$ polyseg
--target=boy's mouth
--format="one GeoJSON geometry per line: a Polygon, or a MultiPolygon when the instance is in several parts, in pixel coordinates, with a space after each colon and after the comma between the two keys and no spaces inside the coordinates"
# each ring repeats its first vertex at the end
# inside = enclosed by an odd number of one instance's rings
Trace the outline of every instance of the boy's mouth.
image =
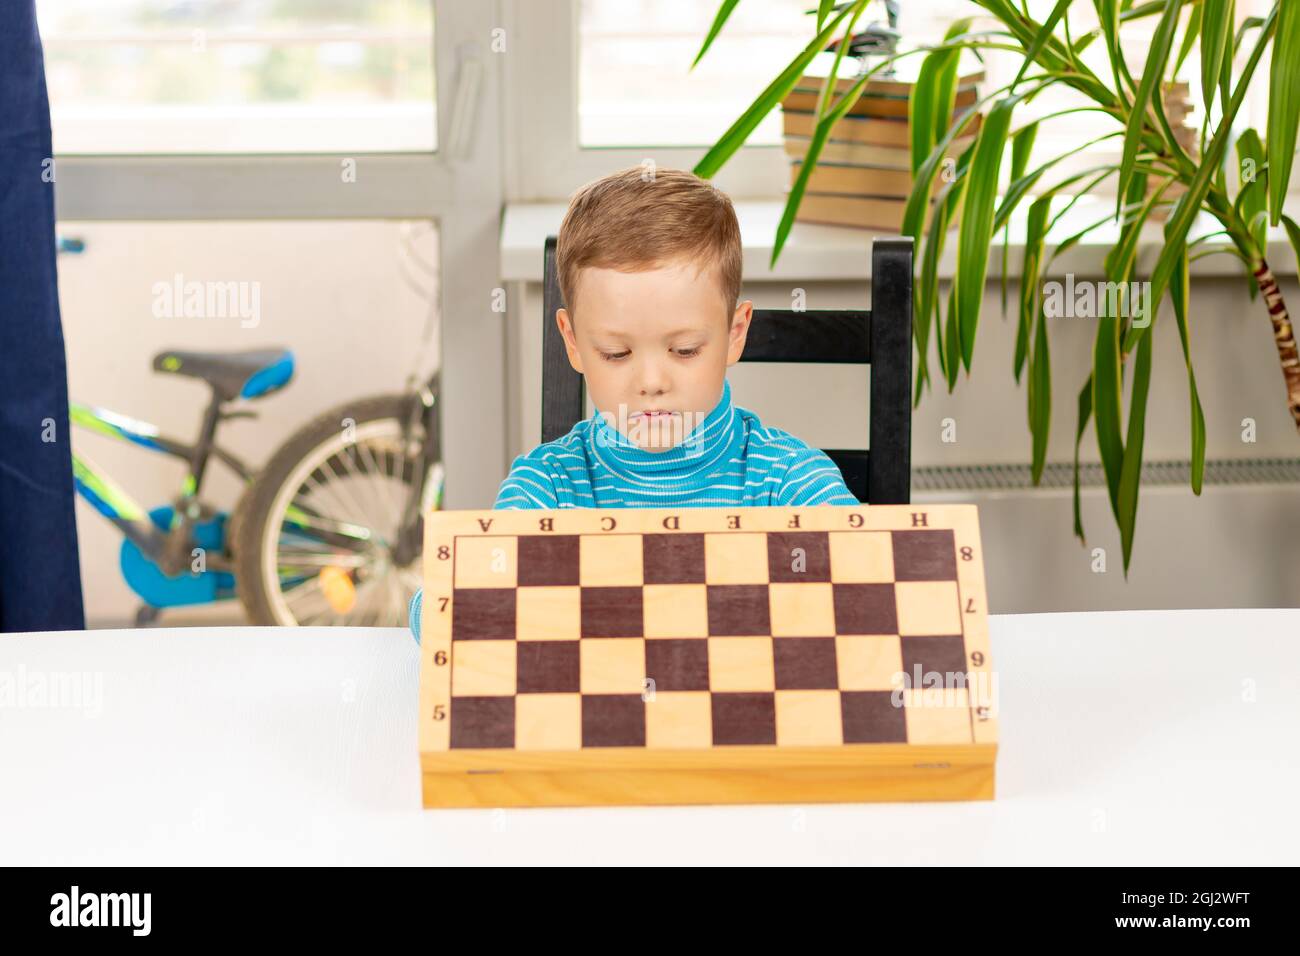
{"type": "Polygon", "coordinates": [[[633,413],[630,417],[635,418],[661,419],[673,416],[675,412],[659,409],[648,409],[633,413]]]}

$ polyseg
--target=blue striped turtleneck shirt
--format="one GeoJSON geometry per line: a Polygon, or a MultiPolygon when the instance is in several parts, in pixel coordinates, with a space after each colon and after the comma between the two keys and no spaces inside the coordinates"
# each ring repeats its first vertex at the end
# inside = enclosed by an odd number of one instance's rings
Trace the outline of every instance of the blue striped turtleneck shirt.
{"type": "MultiPolygon", "coordinates": [[[[673,448],[651,452],[633,443],[598,411],[572,428],[569,433],[516,458],[500,488],[493,509],[529,509],[833,505],[858,505],[836,466],[821,450],[812,448],[786,431],[762,425],[756,413],[732,404],[730,383],[724,379],[721,399],[704,420],[673,448]]],[[[418,642],[422,590],[410,602],[410,627],[418,642]]]]}

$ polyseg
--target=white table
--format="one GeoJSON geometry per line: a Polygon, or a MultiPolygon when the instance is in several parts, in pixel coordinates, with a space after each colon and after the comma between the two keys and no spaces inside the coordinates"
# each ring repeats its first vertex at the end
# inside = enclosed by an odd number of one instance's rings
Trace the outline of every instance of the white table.
{"type": "Polygon", "coordinates": [[[1294,864],[1300,860],[1295,804],[1300,778],[1300,610],[1157,611],[992,617],[992,656],[1000,681],[1001,734],[996,801],[972,803],[424,811],[420,804],[416,733],[417,647],[397,629],[194,628],[0,635],[0,864],[420,863],[595,862],[603,863],[1162,864],[1294,864]],[[61,675],[87,674],[81,706],[37,706],[36,682],[61,675]]]}

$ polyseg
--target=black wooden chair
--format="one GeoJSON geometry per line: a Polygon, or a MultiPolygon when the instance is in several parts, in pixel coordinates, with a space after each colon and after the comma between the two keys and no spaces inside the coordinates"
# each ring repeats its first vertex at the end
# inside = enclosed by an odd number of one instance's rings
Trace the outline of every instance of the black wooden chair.
{"type": "MultiPolygon", "coordinates": [[[[862,502],[881,504],[910,503],[911,354],[912,344],[912,240],[901,236],[876,239],[872,246],[872,310],[821,310],[755,309],[741,362],[843,363],[872,365],[869,381],[869,449],[823,449],[839,468],[850,491],[862,502]]],[[[555,236],[546,239],[544,254],[542,413],[542,442],[560,438],[585,416],[584,379],[571,366],[554,316],[563,305],[555,262],[555,236]]]]}

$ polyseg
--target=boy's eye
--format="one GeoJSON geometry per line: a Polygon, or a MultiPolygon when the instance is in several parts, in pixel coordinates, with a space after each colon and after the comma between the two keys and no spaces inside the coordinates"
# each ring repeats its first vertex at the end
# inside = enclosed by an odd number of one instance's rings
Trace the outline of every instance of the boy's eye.
{"type": "Polygon", "coordinates": [[[699,346],[687,349],[680,349],[676,350],[678,355],[681,357],[691,357],[698,354],[700,350],[699,346]]]}
{"type": "Polygon", "coordinates": [[[626,351],[615,353],[607,353],[602,351],[600,354],[602,358],[608,361],[617,361],[627,356],[629,353],[626,351]]]}

